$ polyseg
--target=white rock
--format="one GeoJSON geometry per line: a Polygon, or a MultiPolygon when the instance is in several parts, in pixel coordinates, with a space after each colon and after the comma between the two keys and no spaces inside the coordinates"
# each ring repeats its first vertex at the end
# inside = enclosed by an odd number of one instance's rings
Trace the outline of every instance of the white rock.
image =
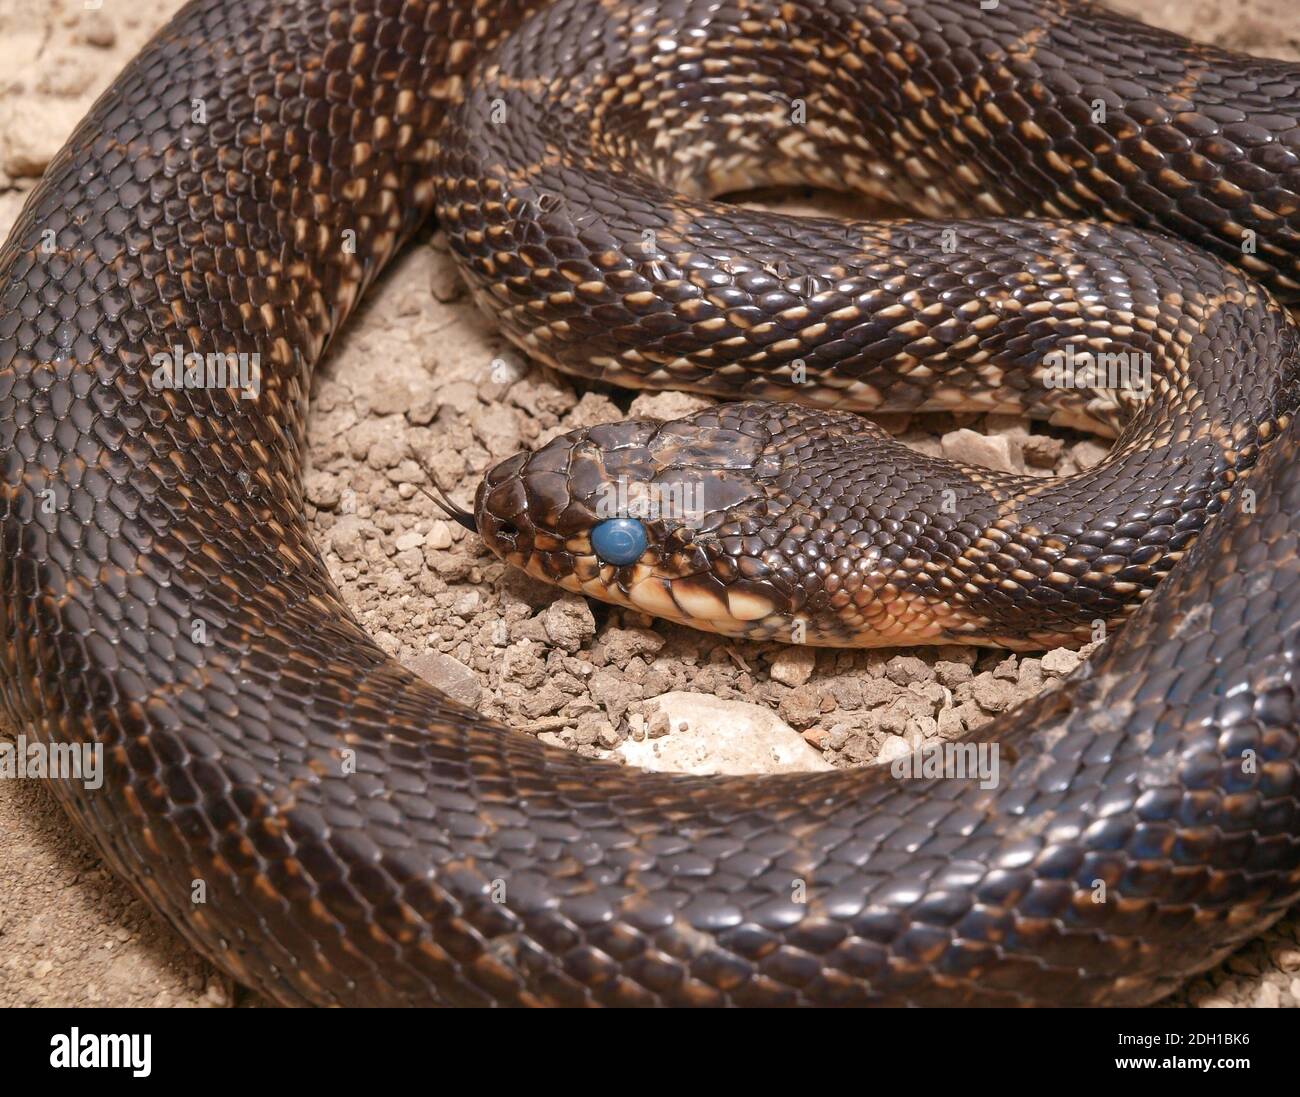
{"type": "Polygon", "coordinates": [[[672,692],[646,701],[646,714],[650,718],[657,711],[666,715],[671,729],[665,737],[623,741],[615,751],[629,764],[657,772],[734,775],[828,770],[832,768],[803,738],[771,711],[756,705],[683,692],[672,692]]]}
{"type": "Polygon", "coordinates": [[[941,442],[943,456],[951,460],[1007,472],[1020,472],[1025,469],[1019,441],[1005,434],[988,436],[964,428],[944,435],[941,442]]]}
{"type": "Polygon", "coordinates": [[[417,531],[409,531],[397,537],[395,541],[395,548],[400,552],[419,547],[424,544],[425,538],[424,534],[417,531]]]}
{"type": "Polygon", "coordinates": [[[435,549],[444,550],[450,548],[452,544],[451,528],[448,522],[436,519],[433,523],[424,543],[428,547],[435,549]]]}
{"type": "Polygon", "coordinates": [[[474,589],[456,598],[451,607],[453,615],[463,617],[471,616],[477,611],[482,601],[479,592],[474,589]]]}
{"type": "Polygon", "coordinates": [[[877,765],[886,764],[896,759],[912,753],[913,749],[903,737],[895,735],[890,735],[885,739],[880,748],[875,761],[877,765]]]}
{"type": "Polygon", "coordinates": [[[770,676],[774,680],[793,687],[801,686],[810,679],[815,668],[816,656],[815,650],[799,647],[788,647],[780,650],[771,663],[770,676]]]}
{"type": "Polygon", "coordinates": [[[1073,672],[1082,660],[1079,653],[1065,648],[1059,648],[1046,652],[1041,659],[1041,666],[1044,672],[1061,676],[1066,676],[1073,672]]]}

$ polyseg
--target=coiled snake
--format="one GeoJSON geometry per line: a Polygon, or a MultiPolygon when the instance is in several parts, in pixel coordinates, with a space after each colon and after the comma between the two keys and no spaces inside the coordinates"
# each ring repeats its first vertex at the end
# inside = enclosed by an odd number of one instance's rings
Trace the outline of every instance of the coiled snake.
{"type": "Polygon", "coordinates": [[[59,799],[113,865],[207,957],[282,1004],[566,1004],[1139,1003],[1157,998],[1275,920],[1300,891],[1296,667],[1300,601],[1300,436],[1292,422],[1297,329],[1274,300],[1300,294],[1300,69],[1193,45],[1090,7],[1045,0],[945,0],[457,2],[453,0],[194,0],[133,60],[51,165],[0,253],[0,448],[3,452],[3,698],[9,716],[43,741],[103,744],[105,788],[53,781],[59,799]],[[529,353],[569,370],[614,380],[849,408],[982,407],[1121,431],[1111,457],[1070,482],[1034,481],[855,446],[884,440],[842,413],[752,403],[713,409],[683,424],[603,427],[501,466],[480,492],[476,518],[496,550],[568,585],[697,623],[765,636],[802,621],[818,643],[959,639],[1031,644],[1129,618],[1073,679],[980,732],[1016,758],[995,789],[964,779],[898,781],[883,769],[746,779],[652,775],[578,761],[452,703],[380,652],[343,606],[305,529],[300,478],[309,372],[367,284],[435,204],[478,295],[529,353]],[[617,476],[670,476],[707,471],[706,517],[689,528],[649,524],[649,556],[617,569],[591,554],[591,493],[617,476]],[[706,197],[739,184],[797,179],[901,197],[932,221],[857,225],[737,212],[706,197]],[[1152,363],[1150,397],[1043,385],[1043,362],[1074,343],[1152,363]],[[260,356],[258,390],[158,383],[154,362],[174,349],[260,356]]]}

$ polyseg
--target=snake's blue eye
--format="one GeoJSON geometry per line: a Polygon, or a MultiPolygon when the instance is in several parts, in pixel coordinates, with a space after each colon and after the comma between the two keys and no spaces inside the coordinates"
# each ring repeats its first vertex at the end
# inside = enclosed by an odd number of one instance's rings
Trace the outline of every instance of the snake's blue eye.
{"type": "Polygon", "coordinates": [[[617,566],[627,565],[636,562],[647,548],[648,538],[643,524],[636,519],[624,518],[615,518],[602,521],[591,529],[590,539],[593,550],[602,561],[617,566]]]}

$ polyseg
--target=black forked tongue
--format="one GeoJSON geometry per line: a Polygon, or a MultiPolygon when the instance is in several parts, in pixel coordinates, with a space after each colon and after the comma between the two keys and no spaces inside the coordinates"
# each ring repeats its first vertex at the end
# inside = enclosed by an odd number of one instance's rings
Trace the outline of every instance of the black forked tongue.
{"type": "Polygon", "coordinates": [[[471,532],[478,533],[477,523],[472,513],[454,503],[446,494],[431,471],[413,451],[411,457],[424,473],[433,487],[433,492],[423,485],[415,485],[419,490],[446,514],[449,519],[453,520],[471,532]]]}

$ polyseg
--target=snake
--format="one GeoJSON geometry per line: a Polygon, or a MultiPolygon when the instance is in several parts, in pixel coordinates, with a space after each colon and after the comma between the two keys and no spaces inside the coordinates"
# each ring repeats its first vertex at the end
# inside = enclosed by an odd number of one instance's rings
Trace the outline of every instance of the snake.
{"type": "Polygon", "coordinates": [[[1030,0],[190,0],[103,93],[32,191],[0,254],[0,693],[7,718],[41,744],[102,749],[104,787],[52,777],[53,794],[115,872],[217,968],[280,1005],[1131,1005],[1156,1001],[1275,922],[1300,893],[1300,770],[1296,673],[1300,612],[1300,427],[1295,423],[1297,330],[1284,305],[1300,296],[1300,67],[1196,44],[1085,3],[1030,0]],[[589,379],[730,398],[679,420],[636,419],[571,432],[489,470],[469,511],[446,504],[502,558],[569,589],[717,632],[822,644],[965,643],[1034,646],[1110,633],[1069,679],[967,736],[1006,760],[999,780],[865,768],[756,776],[657,774],[575,757],[452,701],[380,650],[345,605],[304,519],[305,423],[313,368],[378,272],[432,213],[479,301],[530,358],[589,379]],[[1107,458],[1072,477],[1034,479],[902,450],[857,411],[976,410],[1016,413],[1114,436],[1107,458]],[[725,199],[740,188],[796,182],[898,201],[908,217],[847,221],[745,209],[725,199]],[[623,482],[691,493],[692,507],[610,516],[603,493],[623,482]],[[1102,362],[1135,368],[1142,385],[1049,384],[1048,368],[1102,362]]]}

